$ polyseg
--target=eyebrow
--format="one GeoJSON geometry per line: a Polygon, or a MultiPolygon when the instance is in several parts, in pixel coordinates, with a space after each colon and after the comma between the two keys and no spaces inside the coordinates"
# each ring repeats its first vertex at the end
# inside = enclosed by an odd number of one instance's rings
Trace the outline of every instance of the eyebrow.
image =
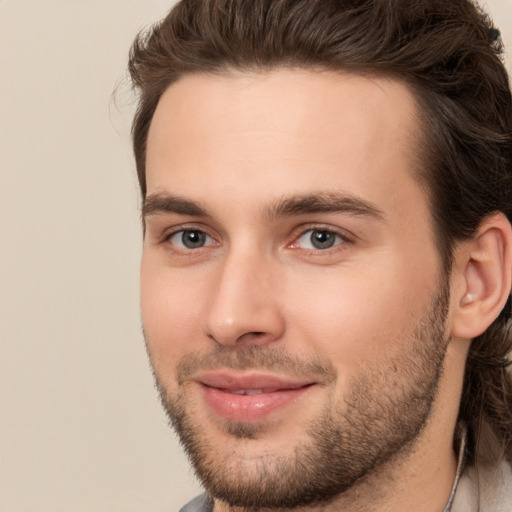
{"type": "Polygon", "coordinates": [[[281,217],[302,215],[314,213],[347,213],[356,216],[365,216],[372,217],[378,220],[384,220],[384,214],[372,203],[366,200],[348,194],[329,192],[319,192],[321,193],[294,196],[277,200],[266,212],[267,217],[271,220],[281,217]]]}
{"type": "MultiPolygon", "coordinates": [[[[320,192],[304,195],[297,195],[276,200],[272,205],[265,210],[265,216],[271,221],[281,217],[290,217],[318,213],[346,213],[356,216],[367,216],[380,220],[384,220],[384,214],[372,202],[347,194],[328,192],[320,192]]],[[[179,215],[202,217],[212,217],[200,203],[176,196],[155,194],[146,197],[142,207],[142,218],[163,213],[173,213],[179,215]]]]}
{"type": "Polygon", "coordinates": [[[208,217],[210,216],[204,208],[199,203],[172,195],[164,195],[156,194],[145,197],[142,207],[142,219],[161,213],[172,213],[180,215],[184,215],[200,217],[208,217]]]}

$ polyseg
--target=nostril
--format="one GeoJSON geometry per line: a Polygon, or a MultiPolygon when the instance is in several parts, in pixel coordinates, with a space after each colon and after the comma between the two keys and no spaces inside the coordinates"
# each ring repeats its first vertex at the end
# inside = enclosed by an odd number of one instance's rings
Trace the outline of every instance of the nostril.
{"type": "Polygon", "coordinates": [[[238,345],[246,344],[247,345],[255,344],[257,345],[271,341],[275,338],[271,334],[264,331],[250,331],[237,338],[236,343],[238,345]]]}

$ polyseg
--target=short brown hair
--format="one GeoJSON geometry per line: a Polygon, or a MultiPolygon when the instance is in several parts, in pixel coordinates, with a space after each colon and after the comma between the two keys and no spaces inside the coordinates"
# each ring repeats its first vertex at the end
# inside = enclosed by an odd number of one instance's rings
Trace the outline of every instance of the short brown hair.
{"type": "MultiPolygon", "coordinates": [[[[147,136],[152,118],[162,93],[182,75],[189,73],[220,73],[232,70],[261,70],[276,67],[313,68],[392,76],[406,82],[415,94],[421,109],[423,125],[422,169],[420,177],[428,190],[439,249],[446,274],[450,269],[454,243],[473,236],[485,217],[499,210],[512,220],[512,102],[508,76],[500,57],[502,46],[499,34],[483,11],[469,0],[181,0],[165,18],[138,36],[131,49],[129,67],[133,85],[139,93],[139,103],[132,129],[134,151],[142,197],[146,194],[145,165],[147,136]]],[[[470,438],[469,460],[473,460],[482,420],[489,424],[502,445],[507,457],[512,460],[512,384],[508,366],[512,344],[510,297],[505,309],[485,333],[473,340],[467,363],[460,416],[468,425],[470,438]]]]}

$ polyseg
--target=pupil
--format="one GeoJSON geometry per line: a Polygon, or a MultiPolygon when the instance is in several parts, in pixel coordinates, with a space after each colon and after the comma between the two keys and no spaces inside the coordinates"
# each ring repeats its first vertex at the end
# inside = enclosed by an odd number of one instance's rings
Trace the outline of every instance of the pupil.
{"type": "Polygon", "coordinates": [[[335,235],[328,231],[313,231],[311,235],[311,242],[314,247],[318,249],[323,249],[330,248],[334,245],[335,241],[335,235]]]}
{"type": "Polygon", "coordinates": [[[204,244],[206,235],[199,231],[185,231],[182,236],[182,241],[185,247],[190,248],[195,248],[202,247],[204,244]]]}

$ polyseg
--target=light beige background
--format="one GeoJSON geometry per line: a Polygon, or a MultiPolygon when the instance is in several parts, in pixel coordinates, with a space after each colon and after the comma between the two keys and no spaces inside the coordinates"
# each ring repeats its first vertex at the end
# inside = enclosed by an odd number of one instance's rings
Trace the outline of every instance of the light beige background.
{"type": "MultiPolygon", "coordinates": [[[[138,296],[138,263],[141,241],[139,228],[137,187],[129,140],[129,124],[132,113],[128,94],[122,94],[119,109],[110,106],[110,95],[116,83],[123,78],[128,48],[137,30],[166,13],[171,1],[153,0],[0,0],[0,475],[0,512],[174,512],[199,490],[156,398],[140,331],[138,296]]],[[[487,1],[509,44],[512,40],[512,0],[487,1]]]]}

